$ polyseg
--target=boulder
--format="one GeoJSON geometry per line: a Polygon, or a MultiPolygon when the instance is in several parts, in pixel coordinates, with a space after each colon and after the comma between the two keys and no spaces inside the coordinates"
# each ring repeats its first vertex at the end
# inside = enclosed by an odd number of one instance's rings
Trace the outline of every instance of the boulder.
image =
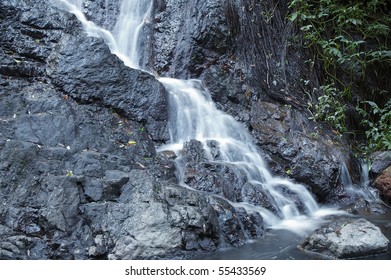
{"type": "Polygon", "coordinates": [[[381,173],[376,179],[374,182],[374,186],[379,190],[380,197],[386,202],[390,205],[391,205],[391,166],[382,171],[381,173]]]}
{"type": "Polygon", "coordinates": [[[379,228],[365,219],[344,218],[340,218],[321,227],[309,235],[299,247],[307,252],[319,254],[325,258],[340,259],[365,257],[377,254],[385,253],[389,251],[390,241],[384,236],[379,228]]]}

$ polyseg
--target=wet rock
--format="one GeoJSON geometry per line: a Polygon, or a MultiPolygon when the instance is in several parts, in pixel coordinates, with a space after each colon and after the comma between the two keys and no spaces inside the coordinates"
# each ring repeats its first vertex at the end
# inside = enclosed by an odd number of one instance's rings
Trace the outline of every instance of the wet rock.
{"type": "Polygon", "coordinates": [[[358,170],[358,164],[350,154],[350,151],[347,145],[337,137],[328,134],[320,128],[308,121],[307,116],[289,106],[283,106],[267,102],[260,101],[252,105],[252,117],[251,121],[252,133],[256,138],[257,143],[265,150],[266,158],[271,168],[278,174],[291,177],[297,181],[310,187],[313,193],[317,196],[320,201],[325,201],[334,202],[343,192],[341,184],[341,162],[349,161],[352,170],[358,170]]]}
{"type": "Polygon", "coordinates": [[[184,143],[183,148],[183,161],[188,162],[196,162],[207,161],[207,157],[202,145],[202,143],[197,140],[193,139],[189,141],[184,143]]]}
{"type": "Polygon", "coordinates": [[[300,246],[303,250],[313,253],[319,254],[327,258],[343,259],[344,258],[356,258],[389,252],[390,241],[384,236],[378,227],[369,222],[364,219],[341,218],[341,219],[331,222],[314,231],[300,246]]]}
{"type": "Polygon", "coordinates": [[[225,70],[226,66],[217,65],[213,65],[205,70],[202,74],[201,78],[210,92],[212,98],[218,108],[233,116],[238,121],[246,123],[248,125],[251,118],[250,110],[249,110],[252,98],[253,92],[243,84],[240,77],[233,71],[225,70]]]}
{"type": "Polygon", "coordinates": [[[114,27],[117,20],[120,9],[121,1],[93,0],[83,1],[82,9],[87,19],[92,21],[98,25],[108,30],[112,30],[114,27]]]}
{"type": "Polygon", "coordinates": [[[242,208],[238,208],[237,211],[239,215],[243,228],[249,239],[254,239],[261,238],[265,235],[265,230],[262,216],[258,213],[257,212],[251,213],[249,213],[242,208]]]}
{"type": "Polygon", "coordinates": [[[274,199],[271,195],[269,191],[265,189],[260,185],[255,184],[247,182],[242,187],[240,191],[240,195],[238,195],[238,202],[246,202],[252,205],[259,206],[269,210],[270,211],[275,214],[280,214],[278,209],[275,207],[276,203],[274,199]]]}
{"type": "Polygon", "coordinates": [[[371,165],[370,176],[375,179],[377,175],[378,177],[387,167],[391,166],[391,151],[383,151],[385,152],[380,152],[376,153],[371,156],[371,165]]]}
{"type": "Polygon", "coordinates": [[[391,205],[391,166],[387,168],[376,178],[374,182],[374,186],[379,190],[380,197],[386,202],[391,205]]]}
{"type": "Polygon", "coordinates": [[[244,245],[247,239],[246,233],[243,229],[239,215],[233,206],[229,204],[226,200],[216,197],[211,200],[211,204],[218,218],[218,221],[221,232],[221,237],[223,245],[228,245],[239,246],[244,245]]]}
{"type": "Polygon", "coordinates": [[[167,111],[167,93],[164,88],[153,76],[141,71],[128,68],[116,57],[112,55],[107,47],[102,40],[90,37],[86,37],[64,36],[58,47],[58,52],[51,59],[51,67],[48,73],[52,79],[54,84],[60,87],[63,92],[83,104],[94,103],[99,103],[126,117],[127,118],[145,124],[147,130],[154,140],[159,141],[163,141],[168,140],[167,123],[168,112],[167,111]],[[82,51],[75,52],[75,46],[82,51]],[[105,70],[100,69],[102,65],[105,65],[105,70]]]}
{"type": "Polygon", "coordinates": [[[170,76],[185,78],[189,78],[189,75],[198,75],[221,55],[227,52],[231,42],[229,34],[229,30],[224,15],[223,7],[220,1],[198,1],[186,2],[175,0],[170,0],[161,5],[161,1],[157,1],[153,14],[154,27],[152,37],[154,61],[152,68],[159,73],[165,73],[169,72],[170,76]]]}
{"type": "Polygon", "coordinates": [[[206,162],[198,164],[188,164],[183,174],[185,183],[193,188],[210,193],[219,194],[233,201],[237,201],[237,192],[239,192],[240,188],[247,180],[245,174],[238,168],[233,165],[227,164],[213,163],[206,162]]]}

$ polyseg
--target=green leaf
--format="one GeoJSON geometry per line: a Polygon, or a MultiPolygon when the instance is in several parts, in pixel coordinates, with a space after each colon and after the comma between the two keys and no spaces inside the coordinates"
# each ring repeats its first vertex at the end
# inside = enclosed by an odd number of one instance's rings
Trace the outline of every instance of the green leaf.
{"type": "Polygon", "coordinates": [[[307,25],[300,28],[301,31],[308,31],[314,27],[310,24],[311,25],[307,25]]]}
{"type": "Polygon", "coordinates": [[[356,26],[361,25],[362,25],[362,21],[358,19],[357,19],[352,18],[348,19],[344,22],[349,23],[351,23],[356,26]]]}
{"type": "Polygon", "coordinates": [[[297,12],[295,12],[288,17],[290,21],[293,21],[291,22],[295,21],[298,16],[299,13],[297,12]]]}
{"type": "Polygon", "coordinates": [[[330,47],[332,48],[329,48],[329,53],[339,58],[342,58],[342,54],[341,51],[334,47],[330,47]]]}

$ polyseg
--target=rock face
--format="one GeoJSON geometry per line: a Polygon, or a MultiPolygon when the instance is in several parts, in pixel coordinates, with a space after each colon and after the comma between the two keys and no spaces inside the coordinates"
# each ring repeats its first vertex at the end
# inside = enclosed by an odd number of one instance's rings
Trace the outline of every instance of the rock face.
{"type": "Polygon", "coordinates": [[[319,229],[316,230],[299,246],[306,251],[323,255],[323,257],[340,259],[347,258],[354,258],[367,256],[389,252],[390,241],[381,233],[379,228],[364,219],[351,219],[343,218],[325,225],[319,229]]]}
{"type": "MultiPolygon", "coordinates": [[[[233,207],[224,200],[212,197],[206,192],[194,191],[178,186],[173,153],[156,153],[155,145],[167,140],[167,94],[162,85],[150,75],[140,71],[127,68],[116,56],[112,55],[102,40],[87,36],[74,16],[61,10],[44,0],[8,0],[0,2],[0,28],[7,31],[0,33],[0,259],[121,259],[182,258],[191,252],[209,252],[225,246],[239,246],[249,239],[264,235],[263,221],[261,217],[233,207]]],[[[90,8],[105,1],[88,1],[90,8]]]]}
{"type": "Polygon", "coordinates": [[[53,83],[61,89],[66,95],[83,104],[94,103],[101,103],[102,106],[110,108],[127,119],[136,121],[140,123],[145,123],[146,128],[154,141],[165,141],[169,139],[167,128],[167,94],[161,84],[156,81],[154,77],[142,71],[129,69],[117,58],[111,54],[106,45],[102,41],[89,37],[76,37],[72,35],[65,35],[56,47],[56,51],[49,59],[49,66],[48,73],[53,83]],[[83,52],[75,52],[75,47],[83,50],[83,52]],[[99,70],[104,64],[104,69],[99,70]]]}

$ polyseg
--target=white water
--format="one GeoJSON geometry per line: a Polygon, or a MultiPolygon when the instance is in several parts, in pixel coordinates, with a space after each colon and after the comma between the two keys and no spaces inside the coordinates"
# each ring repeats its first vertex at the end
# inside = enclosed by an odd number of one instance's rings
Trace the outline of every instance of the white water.
{"type": "Polygon", "coordinates": [[[362,198],[369,202],[381,201],[379,198],[378,192],[373,188],[369,188],[368,168],[367,164],[363,163],[361,164],[360,183],[359,185],[353,184],[350,174],[347,167],[344,162],[341,166],[341,178],[342,184],[347,192],[354,195],[358,198],[362,198]]]}
{"type": "Polygon", "coordinates": [[[102,38],[109,47],[112,53],[118,56],[124,63],[127,66],[134,69],[139,69],[142,67],[139,62],[138,49],[140,44],[139,39],[140,32],[143,26],[149,22],[148,18],[152,7],[152,1],[146,0],[124,0],[121,5],[119,17],[113,31],[109,31],[95,24],[94,22],[87,20],[83,12],[83,0],[56,0],[60,7],[75,15],[82,24],[88,36],[90,36],[102,38]]]}
{"type": "Polygon", "coordinates": [[[138,69],[140,68],[139,60],[138,51],[140,45],[139,38],[140,32],[142,28],[145,24],[149,22],[149,15],[151,11],[152,7],[152,1],[123,1],[120,9],[121,13],[116,24],[114,28],[113,34],[118,45],[118,52],[127,58],[128,58],[131,63],[130,67],[138,69]]]}
{"type": "MultiPolygon", "coordinates": [[[[288,180],[273,176],[268,170],[245,128],[230,116],[216,109],[208,91],[199,80],[181,80],[170,78],[159,78],[169,92],[171,100],[170,107],[170,130],[171,142],[159,150],[173,150],[179,154],[184,142],[194,139],[200,140],[212,160],[237,166],[246,174],[248,182],[255,186],[268,192],[273,198],[273,203],[280,213],[277,215],[264,208],[246,203],[230,203],[235,206],[242,207],[251,212],[259,212],[263,217],[266,224],[270,227],[288,229],[301,235],[317,227],[327,216],[342,213],[332,209],[320,209],[315,200],[305,187],[299,184],[295,184],[288,180]],[[304,211],[299,211],[294,200],[284,195],[281,191],[281,186],[294,193],[304,207],[304,211]],[[220,155],[218,159],[214,159],[207,145],[208,140],[214,140],[218,144],[220,155]]],[[[140,45],[139,36],[143,25],[148,23],[149,14],[151,9],[152,1],[144,0],[123,1],[120,14],[117,22],[113,31],[108,31],[87,20],[81,10],[81,0],[57,0],[63,8],[76,15],[84,27],[88,35],[103,38],[110,48],[112,52],[122,59],[127,66],[138,69],[140,68],[138,50],[140,45]]]]}

